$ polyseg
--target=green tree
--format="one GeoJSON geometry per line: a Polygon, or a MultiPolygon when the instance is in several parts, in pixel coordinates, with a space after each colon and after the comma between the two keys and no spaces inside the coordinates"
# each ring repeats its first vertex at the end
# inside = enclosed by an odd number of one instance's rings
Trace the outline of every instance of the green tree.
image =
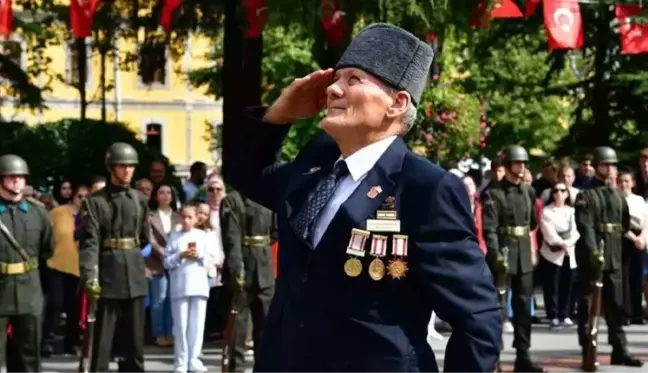
{"type": "Polygon", "coordinates": [[[540,29],[531,30],[522,25],[509,24],[492,24],[493,29],[474,38],[472,47],[467,49],[461,60],[460,69],[467,75],[462,83],[466,90],[484,99],[486,107],[486,115],[491,128],[484,154],[493,157],[504,147],[511,144],[520,144],[539,153],[552,153],[555,149],[556,143],[566,135],[570,122],[570,115],[574,108],[571,100],[564,90],[556,88],[576,81],[564,67],[548,81],[547,79],[551,66],[546,62],[549,57],[546,47],[546,37],[544,31],[540,29]],[[500,30],[511,27],[518,29],[503,38],[496,36],[502,34],[500,30]]]}

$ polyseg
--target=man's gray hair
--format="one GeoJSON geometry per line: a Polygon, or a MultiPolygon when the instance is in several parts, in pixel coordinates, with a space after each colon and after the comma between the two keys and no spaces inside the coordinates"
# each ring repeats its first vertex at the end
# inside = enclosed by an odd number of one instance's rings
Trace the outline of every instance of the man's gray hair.
{"type": "Polygon", "coordinates": [[[405,124],[406,128],[405,127],[405,132],[409,131],[414,125],[416,121],[417,115],[417,109],[412,102],[410,102],[404,114],[403,115],[403,123],[405,124]]]}

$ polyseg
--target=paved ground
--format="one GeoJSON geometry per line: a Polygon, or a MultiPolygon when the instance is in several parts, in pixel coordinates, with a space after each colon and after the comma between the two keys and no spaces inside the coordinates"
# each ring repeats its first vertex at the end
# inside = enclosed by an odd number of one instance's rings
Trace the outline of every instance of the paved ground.
{"type": "MultiPolygon", "coordinates": [[[[579,371],[580,359],[579,348],[576,341],[575,330],[551,331],[544,325],[536,325],[534,329],[532,343],[534,347],[532,355],[539,362],[550,372],[562,372],[579,371]]],[[[172,349],[148,348],[146,356],[147,372],[172,372],[172,349]]],[[[648,361],[648,325],[626,327],[631,350],[644,360],[648,361]]],[[[620,369],[609,366],[609,356],[610,348],[604,343],[608,340],[604,326],[600,335],[601,347],[601,372],[648,372],[648,365],[641,369],[633,368],[626,368],[620,369]]],[[[61,357],[44,360],[44,372],[76,372],[77,359],[72,357],[61,357]]],[[[219,345],[211,344],[204,349],[205,357],[204,361],[212,373],[220,370],[221,352],[219,345]]],[[[511,371],[515,352],[510,348],[512,341],[511,334],[505,336],[506,348],[502,356],[505,371],[511,371]]],[[[443,356],[447,340],[433,342],[432,346],[437,355],[441,367],[443,363],[443,356]]],[[[116,365],[112,369],[116,371],[116,365]]]]}

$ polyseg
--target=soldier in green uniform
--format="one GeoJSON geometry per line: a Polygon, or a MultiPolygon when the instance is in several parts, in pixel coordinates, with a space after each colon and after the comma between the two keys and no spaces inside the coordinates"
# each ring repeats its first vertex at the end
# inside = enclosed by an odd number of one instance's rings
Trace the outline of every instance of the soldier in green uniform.
{"type": "Polygon", "coordinates": [[[508,266],[508,287],[512,294],[514,337],[513,346],[516,350],[516,357],[514,369],[517,372],[544,372],[542,368],[532,361],[529,355],[532,321],[530,313],[530,304],[533,292],[534,253],[532,249],[530,232],[536,228],[538,224],[536,217],[535,204],[536,197],[533,189],[522,181],[529,158],[525,149],[517,144],[506,148],[502,155],[502,163],[506,170],[505,176],[500,182],[494,183],[482,194],[483,212],[483,232],[487,247],[487,259],[494,272],[508,266]]]}
{"type": "Polygon", "coordinates": [[[260,345],[260,338],[268,311],[274,292],[275,281],[274,277],[271,246],[271,236],[274,230],[274,214],[269,210],[232,190],[223,200],[220,209],[223,245],[226,258],[225,266],[226,280],[230,288],[238,287],[237,291],[241,291],[239,306],[240,310],[236,318],[235,329],[235,349],[231,358],[233,371],[243,371],[248,320],[251,318],[253,325],[253,337],[255,349],[260,345]]]}
{"type": "Polygon", "coordinates": [[[124,356],[119,362],[119,370],[129,372],[144,372],[145,304],[145,298],[148,293],[148,282],[145,276],[145,264],[139,248],[148,243],[148,209],[144,198],[130,186],[138,159],[138,155],[133,147],[125,143],[115,143],[109,147],[106,153],[106,165],[110,172],[110,179],[105,188],[94,193],[86,200],[82,209],[82,234],[80,242],[80,272],[88,298],[98,299],[95,337],[93,343],[93,356],[91,367],[93,372],[108,371],[114,338],[118,337],[123,347],[121,352],[124,356]],[[120,325],[119,331],[115,330],[115,325],[120,325]]]}
{"type": "Polygon", "coordinates": [[[44,301],[38,268],[52,256],[54,244],[50,218],[46,211],[40,206],[23,198],[22,191],[25,186],[25,179],[29,172],[26,162],[16,155],[2,155],[0,159],[0,316],[0,366],[4,364],[7,339],[6,333],[8,324],[12,325],[13,333],[11,362],[6,365],[16,371],[37,372],[41,370],[41,323],[44,301]]]}
{"type": "Polygon", "coordinates": [[[579,270],[580,298],[578,305],[578,327],[579,343],[583,349],[584,359],[587,344],[586,327],[589,316],[589,306],[595,269],[593,259],[597,257],[600,242],[603,242],[603,270],[602,311],[605,315],[608,331],[608,341],[613,347],[610,364],[639,367],[644,364],[628,352],[626,335],[623,329],[623,281],[622,260],[623,252],[622,237],[630,228],[630,216],[626,200],[610,181],[616,174],[617,155],[613,149],[608,147],[597,147],[594,152],[593,164],[595,169],[595,176],[591,183],[577,196],[575,204],[576,224],[581,237],[576,246],[576,258],[579,270]]]}

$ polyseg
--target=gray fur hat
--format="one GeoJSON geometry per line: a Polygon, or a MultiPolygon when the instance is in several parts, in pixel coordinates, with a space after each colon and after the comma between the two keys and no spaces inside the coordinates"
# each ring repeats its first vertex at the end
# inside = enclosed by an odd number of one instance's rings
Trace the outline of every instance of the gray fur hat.
{"type": "Polygon", "coordinates": [[[360,69],[375,76],[395,89],[407,91],[411,96],[413,105],[418,105],[425,87],[430,67],[434,58],[434,53],[432,48],[412,34],[394,25],[378,23],[365,27],[352,41],[335,67],[336,70],[351,67],[360,69]]]}

